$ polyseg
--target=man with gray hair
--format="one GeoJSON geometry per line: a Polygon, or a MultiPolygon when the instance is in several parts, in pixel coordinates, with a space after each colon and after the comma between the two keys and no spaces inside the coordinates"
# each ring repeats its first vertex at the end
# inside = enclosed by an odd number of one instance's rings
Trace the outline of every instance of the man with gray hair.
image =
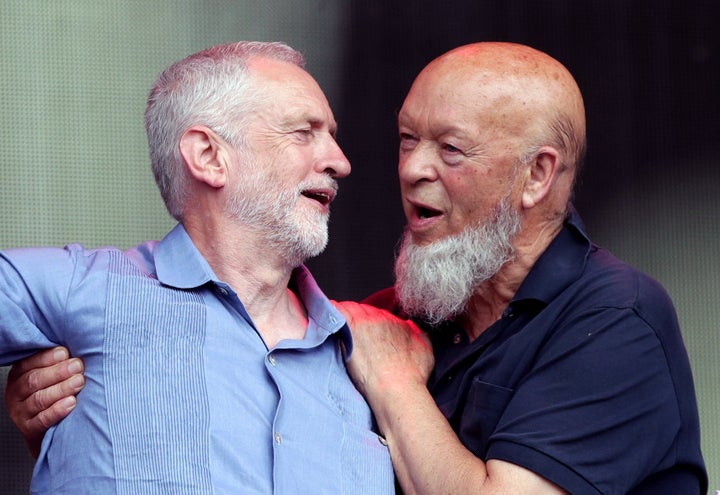
{"type": "Polygon", "coordinates": [[[213,47],[174,64],[161,74],[150,93],[145,117],[153,171],[165,204],[178,224],[161,242],[149,241],[127,250],[82,247],[14,249],[0,252],[0,364],[10,364],[41,349],[63,345],[85,364],[85,385],[72,415],[45,434],[32,483],[32,493],[73,494],[123,493],[134,494],[306,493],[345,494],[393,493],[395,483],[388,451],[374,432],[371,411],[347,375],[341,349],[353,346],[345,320],[319,289],[302,262],[320,253],[327,244],[329,208],[337,192],[337,180],[350,173],[350,165],[335,140],[336,124],[328,102],[314,79],[303,68],[302,55],[281,43],[243,42],[213,47]]]}

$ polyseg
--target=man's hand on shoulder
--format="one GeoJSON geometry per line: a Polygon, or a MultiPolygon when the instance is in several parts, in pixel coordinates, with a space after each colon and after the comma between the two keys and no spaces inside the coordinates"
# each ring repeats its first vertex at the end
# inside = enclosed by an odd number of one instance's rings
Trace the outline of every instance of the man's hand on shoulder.
{"type": "Polygon", "coordinates": [[[429,339],[425,333],[411,321],[399,318],[384,310],[368,305],[352,302],[339,302],[335,305],[345,316],[353,336],[353,349],[348,359],[348,370],[358,388],[372,404],[375,395],[395,386],[406,388],[408,383],[414,383],[424,388],[434,365],[434,357],[429,339]]]}

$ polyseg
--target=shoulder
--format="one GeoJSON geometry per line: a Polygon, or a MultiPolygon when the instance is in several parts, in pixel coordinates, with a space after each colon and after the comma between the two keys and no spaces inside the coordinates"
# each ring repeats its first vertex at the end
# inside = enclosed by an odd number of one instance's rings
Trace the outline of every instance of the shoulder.
{"type": "Polygon", "coordinates": [[[155,242],[151,241],[139,245],[125,251],[115,246],[107,246],[88,248],[81,244],[75,243],[60,247],[31,247],[10,249],[0,252],[0,259],[7,268],[25,277],[47,279],[70,277],[83,277],[93,273],[106,272],[110,266],[117,266],[126,263],[141,265],[143,260],[151,259],[155,242]]]}
{"type": "MultiPolygon", "coordinates": [[[[587,233],[580,217],[571,205],[564,229],[541,259],[540,278],[551,278],[558,277],[557,287],[565,287],[576,298],[595,306],[603,305],[637,309],[640,313],[647,310],[654,311],[658,308],[672,308],[671,299],[662,285],[652,277],[615,256],[608,250],[592,242],[587,233]]],[[[535,266],[533,271],[538,271],[535,266]]]]}
{"type": "Polygon", "coordinates": [[[580,290],[595,304],[626,309],[631,309],[653,326],[663,323],[669,317],[675,318],[675,312],[673,303],[668,293],[661,283],[649,275],[622,261],[603,248],[595,246],[591,252],[584,273],[578,281],[580,290]]]}
{"type": "Polygon", "coordinates": [[[69,244],[63,248],[57,247],[28,247],[8,249],[0,252],[0,257],[4,262],[13,266],[15,270],[24,273],[44,273],[61,271],[63,266],[73,266],[86,256],[93,252],[78,244],[69,244]]]}

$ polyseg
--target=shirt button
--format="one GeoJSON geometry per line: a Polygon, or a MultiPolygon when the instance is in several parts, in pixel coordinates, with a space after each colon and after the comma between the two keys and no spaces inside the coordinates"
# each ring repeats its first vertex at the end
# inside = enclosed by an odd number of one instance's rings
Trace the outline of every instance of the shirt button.
{"type": "Polygon", "coordinates": [[[274,434],[274,437],[275,443],[279,445],[282,444],[283,439],[281,433],[278,432],[274,434]]]}
{"type": "Polygon", "coordinates": [[[457,333],[458,334],[455,334],[453,338],[453,342],[454,344],[458,344],[461,342],[462,338],[461,334],[457,333]]]}
{"type": "Polygon", "coordinates": [[[268,357],[268,360],[272,366],[276,366],[276,359],[274,355],[270,354],[268,357]]]}
{"type": "Polygon", "coordinates": [[[218,287],[218,292],[224,296],[226,296],[228,295],[228,291],[223,287],[218,287]]]}
{"type": "Polygon", "coordinates": [[[329,320],[330,318],[331,323],[335,324],[337,321],[336,317],[335,316],[331,314],[329,320]]]}

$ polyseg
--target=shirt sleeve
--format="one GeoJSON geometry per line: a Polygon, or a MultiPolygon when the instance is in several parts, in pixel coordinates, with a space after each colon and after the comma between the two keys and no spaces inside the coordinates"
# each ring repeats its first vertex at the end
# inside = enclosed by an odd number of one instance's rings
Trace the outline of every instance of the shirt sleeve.
{"type": "Polygon", "coordinates": [[[668,456],[680,426],[677,398],[664,349],[654,329],[631,308],[609,308],[587,311],[564,323],[539,350],[532,368],[515,390],[489,440],[488,458],[500,459],[523,466],[558,484],[573,493],[625,493],[655,466],[662,465],[664,455],[668,456]]]}
{"type": "Polygon", "coordinates": [[[33,248],[29,249],[17,249],[0,252],[0,365],[10,364],[39,350],[63,343],[59,332],[63,319],[63,310],[73,272],[72,253],[67,250],[54,248],[33,248]]]}

